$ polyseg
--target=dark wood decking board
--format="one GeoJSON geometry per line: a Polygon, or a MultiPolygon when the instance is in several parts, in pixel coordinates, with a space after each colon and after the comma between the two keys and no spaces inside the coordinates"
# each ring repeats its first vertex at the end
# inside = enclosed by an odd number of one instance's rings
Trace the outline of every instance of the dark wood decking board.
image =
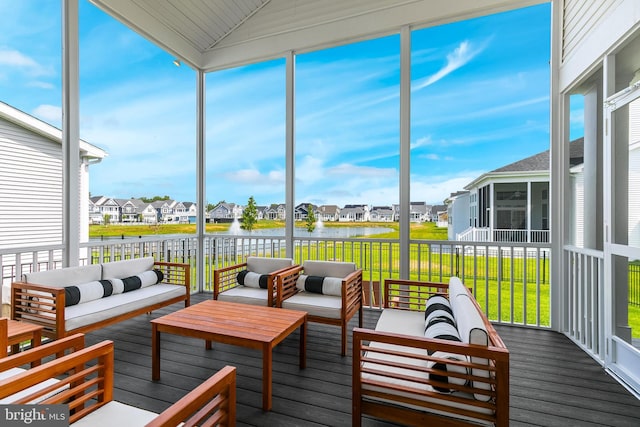
{"type": "MultiPolygon", "coordinates": [[[[108,338],[115,342],[115,399],[156,413],[163,410],[225,365],[237,366],[237,420],[239,426],[351,426],[351,343],[347,357],[340,357],[340,329],[333,326],[309,323],[307,342],[307,369],[300,369],[298,355],[299,334],[297,330],[273,350],[273,409],[269,412],[262,411],[262,362],[260,352],[240,347],[215,343],[212,351],[206,351],[203,341],[169,334],[162,335],[161,381],[151,382],[151,327],[149,320],[179,309],[183,306],[178,304],[86,335],[88,345],[108,338]]],[[[609,376],[600,366],[562,334],[546,331],[498,325],[496,329],[510,350],[510,424],[514,426],[640,426],[640,401],[609,376]]],[[[380,313],[366,310],[365,327],[374,327],[380,313]]],[[[392,425],[367,417],[362,424],[373,427],[392,425]]],[[[208,293],[192,296],[192,304],[212,297],[208,293]]],[[[358,325],[354,317],[349,326],[358,325]]]]}

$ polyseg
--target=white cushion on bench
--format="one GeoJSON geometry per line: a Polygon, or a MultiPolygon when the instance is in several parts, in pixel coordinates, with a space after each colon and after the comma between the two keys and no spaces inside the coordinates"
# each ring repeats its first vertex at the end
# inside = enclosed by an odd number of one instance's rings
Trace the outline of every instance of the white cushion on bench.
{"type": "Polygon", "coordinates": [[[375,329],[376,331],[398,333],[414,336],[424,337],[424,312],[394,309],[384,309],[380,316],[375,329]]]}
{"type": "MultiPolygon", "coordinates": [[[[0,400],[0,404],[11,404],[33,393],[59,382],[57,379],[47,379],[47,380],[19,392],[6,397],[0,400]]],[[[25,372],[27,370],[20,368],[12,368],[0,373],[0,380],[3,380],[25,372]]],[[[67,384],[57,389],[49,392],[40,397],[29,402],[29,404],[36,404],[59,392],[68,387],[67,384]]]]}
{"type": "Polygon", "coordinates": [[[339,296],[334,296],[308,292],[299,292],[289,298],[288,298],[282,302],[282,308],[294,310],[305,311],[311,316],[317,316],[325,318],[341,319],[341,314],[342,298],[339,296]]]}
{"type": "Polygon", "coordinates": [[[219,294],[217,299],[221,301],[233,302],[254,305],[265,305],[268,300],[268,289],[254,288],[241,285],[238,285],[219,294]]]}
{"type": "Polygon", "coordinates": [[[66,321],[65,326],[66,330],[70,331],[86,325],[96,323],[108,319],[176,297],[185,296],[186,287],[181,285],[163,284],[162,283],[142,288],[130,292],[119,294],[77,305],[66,307],[65,312],[65,317],[66,321]]]}
{"type": "Polygon", "coordinates": [[[77,267],[70,267],[62,269],[48,270],[23,274],[23,280],[29,283],[45,285],[57,287],[62,287],[76,285],[96,281],[101,279],[102,267],[100,264],[77,267]]]}
{"type": "Polygon", "coordinates": [[[73,424],[73,427],[110,427],[117,426],[121,427],[130,426],[144,426],[158,416],[158,414],[115,401],[111,401],[102,407],[81,418],[73,424]]]}

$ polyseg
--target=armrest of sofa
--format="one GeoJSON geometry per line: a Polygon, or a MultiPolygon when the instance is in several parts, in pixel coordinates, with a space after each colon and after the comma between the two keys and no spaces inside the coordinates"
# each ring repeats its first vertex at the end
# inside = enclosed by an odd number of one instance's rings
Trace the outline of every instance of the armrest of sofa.
{"type": "Polygon", "coordinates": [[[383,307],[404,310],[424,310],[426,306],[426,302],[429,297],[436,294],[447,295],[449,286],[447,283],[418,281],[397,279],[385,279],[384,286],[383,307]]]}
{"type": "Polygon", "coordinates": [[[246,262],[229,266],[214,270],[214,280],[213,299],[217,300],[219,294],[234,287],[238,286],[237,275],[242,271],[246,270],[247,266],[246,262]]]}
{"type": "Polygon", "coordinates": [[[43,328],[43,335],[52,338],[58,338],[61,330],[64,337],[65,317],[65,292],[63,287],[59,287],[21,282],[12,282],[11,309],[12,319],[24,321],[42,326],[43,328]]]}
{"type": "Polygon", "coordinates": [[[341,307],[345,314],[361,308],[363,299],[362,278],[363,274],[362,269],[357,269],[357,270],[345,277],[342,282],[342,296],[343,302],[341,307]]]}
{"type": "Polygon", "coordinates": [[[28,370],[22,373],[0,381],[0,399],[31,389],[36,391],[27,393],[14,403],[22,404],[36,400],[51,393],[56,392],[39,403],[42,404],[68,404],[70,416],[69,422],[73,423],[84,416],[106,404],[113,399],[113,341],[104,341],[97,344],[77,351],[28,370]],[[60,380],[47,387],[34,387],[47,380],[56,378],[60,380]]]}
{"type": "Polygon", "coordinates": [[[183,424],[188,425],[199,425],[234,426],[236,417],[236,368],[231,366],[225,366],[202,384],[190,392],[159,415],[145,427],[171,427],[183,424]]]}
{"type": "MultiPolygon", "coordinates": [[[[354,423],[361,413],[373,413],[385,410],[379,407],[390,403],[400,407],[409,407],[426,412],[437,412],[455,417],[466,417],[492,424],[507,426],[509,421],[509,351],[503,347],[474,345],[451,341],[355,328],[353,334],[353,366],[352,385],[354,423]],[[471,374],[471,369],[481,369],[490,372],[486,377],[471,374]],[[487,359],[488,364],[471,363],[471,357],[487,359]],[[451,354],[463,356],[455,361],[449,358],[451,354]],[[488,399],[476,399],[477,395],[488,396],[488,399]]],[[[437,419],[430,420],[437,424],[437,419]]]]}
{"type": "Polygon", "coordinates": [[[298,278],[302,274],[303,268],[300,264],[293,267],[285,269],[277,274],[274,280],[276,284],[276,307],[282,307],[282,302],[288,298],[294,295],[298,292],[296,285],[298,278]]]}
{"type": "Polygon", "coordinates": [[[45,358],[57,357],[61,357],[68,353],[72,353],[84,348],[85,342],[83,334],[76,334],[50,342],[44,344],[9,356],[4,358],[0,359],[0,373],[7,371],[7,370],[29,364],[33,366],[39,365],[43,363],[45,358]]]}
{"type": "Polygon", "coordinates": [[[160,270],[164,276],[164,282],[171,284],[181,285],[186,287],[186,297],[185,306],[190,306],[191,282],[191,268],[189,263],[176,263],[155,261],[154,264],[154,268],[160,270]]]}

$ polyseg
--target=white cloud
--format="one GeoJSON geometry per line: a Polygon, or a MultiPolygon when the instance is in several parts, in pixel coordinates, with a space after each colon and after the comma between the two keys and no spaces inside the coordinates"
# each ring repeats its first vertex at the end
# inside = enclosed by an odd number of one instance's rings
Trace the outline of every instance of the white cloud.
{"type": "Polygon", "coordinates": [[[440,156],[434,153],[428,153],[418,157],[423,158],[429,160],[440,160],[440,156]]]}
{"type": "Polygon", "coordinates": [[[223,175],[231,181],[242,184],[247,184],[260,186],[267,185],[284,185],[285,179],[285,172],[280,170],[274,170],[264,174],[255,169],[241,169],[243,170],[231,171],[223,175]]]}
{"type": "Polygon", "coordinates": [[[417,91],[429,86],[445,77],[454,71],[460,68],[468,63],[486,48],[487,42],[479,46],[472,45],[467,39],[458,45],[454,50],[447,55],[447,62],[442,68],[435,73],[419,81],[414,84],[412,90],[417,91]]]}
{"type": "Polygon", "coordinates": [[[17,50],[11,49],[4,49],[0,48],[0,66],[15,68],[26,71],[29,75],[35,76],[52,75],[53,71],[41,65],[37,61],[17,50]]]}
{"type": "Polygon", "coordinates": [[[381,178],[397,176],[397,171],[393,168],[380,168],[354,165],[346,163],[342,163],[334,167],[327,168],[327,174],[335,176],[349,176],[370,177],[381,178]]]}
{"type": "Polygon", "coordinates": [[[433,141],[430,135],[429,136],[418,138],[415,142],[411,143],[411,144],[410,148],[413,149],[418,148],[424,146],[432,145],[433,141]]]}
{"type": "Polygon", "coordinates": [[[56,88],[57,87],[53,84],[47,82],[39,81],[33,81],[28,83],[27,84],[28,87],[35,87],[33,88],[52,90],[56,88]]]}
{"type": "Polygon", "coordinates": [[[35,108],[33,112],[33,115],[46,122],[58,127],[60,126],[62,117],[62,110],[60,106],[42,104],[35,108]]]}

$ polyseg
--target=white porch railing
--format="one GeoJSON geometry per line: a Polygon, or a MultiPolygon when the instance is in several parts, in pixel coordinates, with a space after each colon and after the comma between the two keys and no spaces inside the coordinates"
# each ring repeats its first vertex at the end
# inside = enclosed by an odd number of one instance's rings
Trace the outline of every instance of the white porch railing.
{"type": "Polygon", "coordinates": [[[490,228],[479,228],[471,227],[461,233],[456,234],[456,241],[473,242],[486,242],[490,241],[490,228]]]}
{"type": "Polygon", "coordinates": [[[604,311],[604,252],[570,246],[564,246],[566,269],[565,285],[562,290],[564,303],[561,309],[563,314],[562,331],[577,344],[603,364],[605,360],[604,311]]]}
{"type": "MultiPolygon", "coordinates": [[[[445,282],[452,276],[458,276],[470,287],[489,318],[496,322],[541,327],[550,327],[550,286],[549,279],[550,263],[550,246],[529,244],[435,241],[412,240],[410,244],[410,279],[445,282]]],[[[205,273],[201,281],[196,276],[197,242],[195,236],[162,236],[96,241],[81,244],[81,248],[87,255],[80,264],[91,264],[152,255],[155,259],[191,263],[193,291],[212,291],[214,269],[239,262],[250,255],[280,257],[285,256],[285,240],[282,236],[252,238],[232,236],[208,235],[204,237],[204,251],[205,273]]],[[[399,241],[383,239],[338,239],[294,238],[294,258],[297,264],[306,259],[334,260],[355,262],[364,272],[365,304],[370,307],[381,307],[382,286],[386,278],[400,277],[399,241]]],[[[0,250],[0,264],[5,291],[24,272],[62,267],[62,246],[41,248],[28,248],[17,251],[0,250]]]]}

